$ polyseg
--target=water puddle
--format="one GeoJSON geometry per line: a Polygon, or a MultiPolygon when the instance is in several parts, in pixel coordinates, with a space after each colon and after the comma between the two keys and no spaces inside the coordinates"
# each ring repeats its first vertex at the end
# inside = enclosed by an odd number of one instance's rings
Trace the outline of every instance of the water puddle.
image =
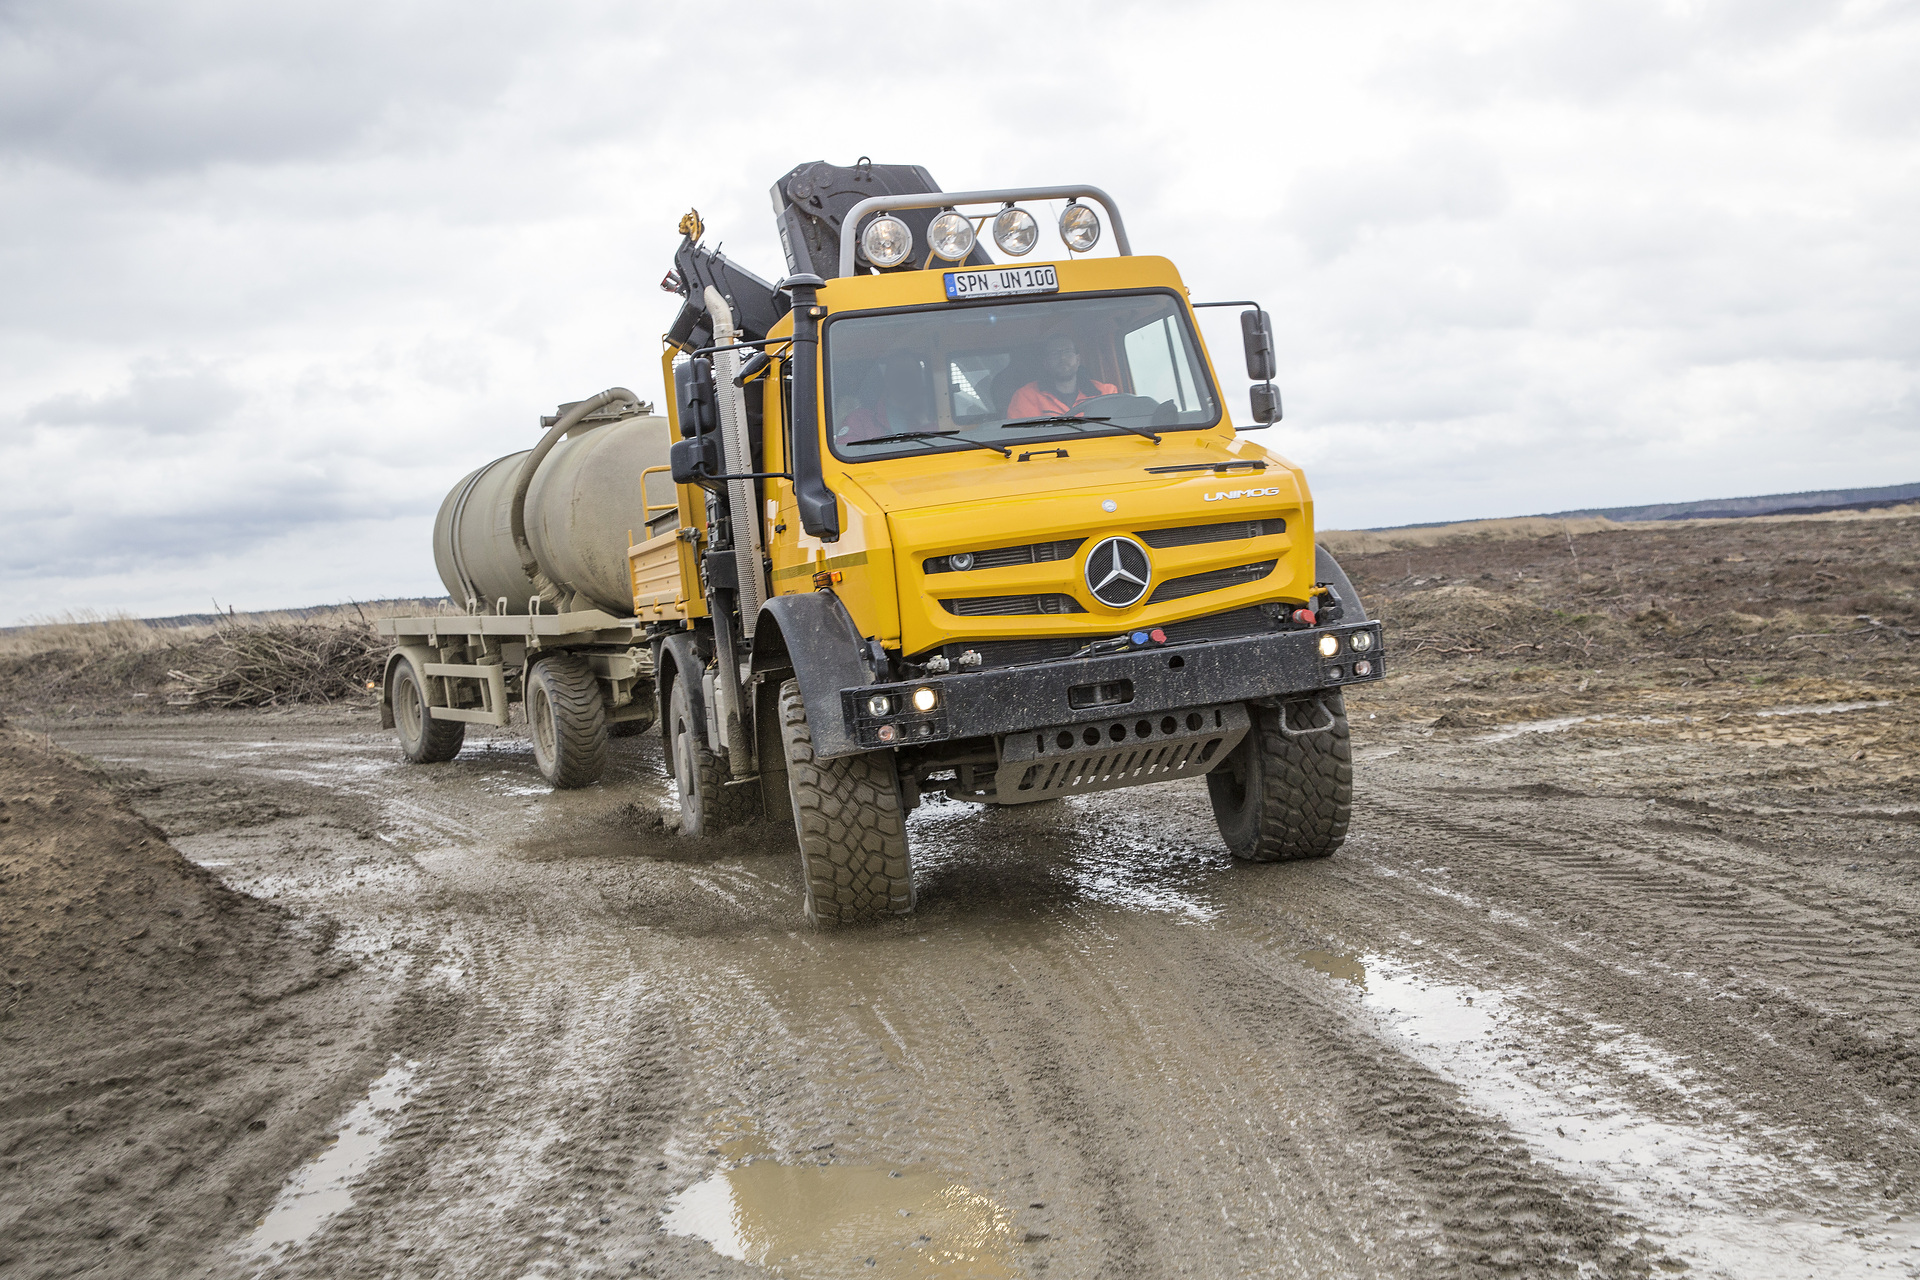
{"type": "Polygon", "coordinates": [[[1785,706],[1754,713],[1759,717],[1765,718],[1791,716],[1829,714],[1882,707],[1892,705],[1886,701],[1857,701],[1847,703],[1796,705],[1785,706]]]}
{"type": "Polygon", "coordinates": [[[1622,1028],[1586,1025],[1590,1038],[1581,1045],[1556,1045],[1549,1027],[1505,993],[1427,980],[1383,956],[1306,952],[1299,962],[1360,989],[1360,999],[1400,1037],[1410,1055],[1456,1084],[1471,1107],[1497,1116],[1541,1158],[1570,1175],[1598,1183],[1644,1221],[1673,1255],[1710,1276],[1886,1276],[1890,1265],[1904,1269],[1920,1249],[1920,1228],[1877,1214],[1843,1222],[1829,1203],[1808,1199],[1806,1190],[1822,1187],[1864,1207],[1874,1200],[1866,1188],[1842,1188],[1840,1175],[1810,1145],[1783,1131],[1754,1128],[1757,1118],[1718,1095],[1672,1054],[1622,1028]],[[1681,1120],[1662,1119],[1641,1104],[1648,1099],[1681,1120]],[[1773,1139],[1769,1149],[1755,1144],[1747,1134],[1773,1139]]]}
{"type": "Polygon", "coordinates": [[[761,1266],[774,1275],[802,1279],[864,1275],[909,1280],[1007,1280],[1024,1274],[1015,1250],[1023,1240],[1007,1207],[931,1168],[825,1163],[783,1164],[769,1156],[755,1134],[722,1144],[721,1153],[735,1161],[672,1198],[661,1224],[668,1233],[705,1240],[718,1254],[761,1266]]]}
{"type": "Polygon", "coordinates": [[[292,1176],[241,1249],[242,1254],[278,1260],[353,1203],[353,1183],[379,1156],[410,1093],[417,1062],[408,1061],[392,1067],[371,1084],[367,1096],[354,1105],[338,1125],[333,1143],[292,1176]]]}
{"type": "Polygon", "coordinates": [[[1521,722],[1511,725],[1492,733],[1480,736],[1474,740],[1481,742],[1495,742],[1507,740],[1529,734],[1558,732],[1599,718],[1591,716],[1576,716],[1521,722]]]}

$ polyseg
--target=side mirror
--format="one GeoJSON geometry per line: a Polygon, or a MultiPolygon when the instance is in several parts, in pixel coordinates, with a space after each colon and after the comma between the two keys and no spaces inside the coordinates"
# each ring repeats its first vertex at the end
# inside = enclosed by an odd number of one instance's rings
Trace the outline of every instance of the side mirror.
{"type": "Polygon", "coordinates": [[[1264,382],[1253,386],[1250,390],[1251,407],[1253,420],[1262,425],[1269,425],[1282,419],[1282,406],[1279,388],[1271,382],[1264,382]]]}
{"type": "Polygon", "coordinates": [[[676,366],[674,370],[675,392],[678,422],[681,435],[686,438],[703,436],[717,430],[717,401],[711,362],[703,357],[697,357],[676,366]]]}
{"type": "Polygon", "coordinates": [[[1255,309],[1241,312],[1241,321],[1248,379],[1258,382],[1269,382],[1277,373],[1277,360],[1269,315],[1264,310],[1255,309]]]}

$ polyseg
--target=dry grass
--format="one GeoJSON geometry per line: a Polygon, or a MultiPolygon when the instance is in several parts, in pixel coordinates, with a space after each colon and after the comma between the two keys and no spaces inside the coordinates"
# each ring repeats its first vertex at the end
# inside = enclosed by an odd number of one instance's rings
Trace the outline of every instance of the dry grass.
{"type": "Polygon", "coordinates": [[[306,609],[154,621],[123,614],[69,613],[0,632],[0,707],[6,714],[71,715],[162,705],[236,707],[336,701],[367,696],[366,681],[377,678],[388,641],[372,632],[372,621],[383,616],[416,616],[459,613],[445,601],[395,600],[306,609]]]}

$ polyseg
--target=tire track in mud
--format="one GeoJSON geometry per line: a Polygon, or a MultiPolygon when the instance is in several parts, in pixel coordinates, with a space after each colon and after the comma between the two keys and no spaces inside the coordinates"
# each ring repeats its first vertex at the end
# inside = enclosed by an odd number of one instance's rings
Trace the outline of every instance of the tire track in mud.
{"type": "MultiPolygon", "coordinates": [[[[1362,761],[1363,799],[1349,847],[1329,863],[1247,868],[1220,852],[1202,786],[1187,783],[1012,812],[932,804],[912,819],[924,877],[921,913],[871,929],[816,935],[800,929],[797,858],[758,831],[678,843],[646,823],[664,792],[652,740],[623,749],[615,788],[548,796],[522,780],[510,751],[428,770],[308,768],[302,759],[342,759],[337,744],[265,743],[260,792],[293,795],[310,815],[220,837],[264,873],[303,856],[309,905],[397,917],[415,977],[403,1050],[420,1063],[410,1108],[346,1211],[294,1253],[277,1275],[767,1274],[660,1228],[669,1199],[727,1163],[743,1132],[786,1168],[938,1168],[1003,1206],[1016,1274],[1155,1276],[1172,1273],[1337,1276],[1636,1275],[1669,1262],[1601,1176],[1570,1172],[1404,1036],[1356,989],[1315,972],[1299,957],[1321,949],[1511,993],[1510,1044],[1552,1066],[1580,1065],[1655,1116],[1714,1126],[1743,1108],[1789,1175],[1819,1164],[1796,1146],[1821,1107],[1845,1116],[1814,1138],[1840,1181],[1779,1203],[1819,1213],[1878,1189],[1861,1173],[1912,1168],[1911,1125],[1894,1129],[1833,1051],[1804,1041],[1838,1012],[1891,1004],[1911,944],[1894,903],[1835,903],[1815,878],[1775,870],[1738,835],[1676,833],[1647,824],[1643,799],[1442,792],[1488,767],[1484,751],[1362,761]],[[1850,995],[1752,961],[1769,937],[1816,961],[1824,932],[1840,927],[1872,980],[1850,995]],[[1638,1078],[1607,1053],[1623,1037],[1659,1047],[1700,1075],[1684,1097],[1638,1078]],[[391,835],[392,871],[375,884],[327,870],[369,826],[391,835]]],[[[351,747],[376,762],[387,744],[366,735],[351,747]]]]}

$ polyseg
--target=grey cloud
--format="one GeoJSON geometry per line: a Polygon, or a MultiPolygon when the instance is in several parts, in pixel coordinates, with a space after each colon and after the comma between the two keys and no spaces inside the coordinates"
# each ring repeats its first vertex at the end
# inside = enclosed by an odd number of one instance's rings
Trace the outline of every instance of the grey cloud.
{"type": "Polygon", "coordinates": [[[1440,219],[1458,221],[1491,218],[1506,208],[1509,198],[1507,182],[1496,156],[1484,146],[1464,138],[1429,138],[1411,147],[1398,160],[1306,171],[1295,181],[1288,202],[1285,221],[1318,258],[1327,259],[1348,251],[1366,232],[1440,219]]]}
{"type": "Polygon", "coordinates": [[[0,9],[0,154],[43,157],[95,170],[136,177],[224,162],[260,163],[329,155],[365,141],[411,106],[430,104],[436,110],[493,96],[526,42],[538,42],[539,12],[489,5],[431,6],[341,2],[309,7],[182,0],[160,5],[108,0],[29,0],[0,9]]]}
{"type": "Polygon", "coordinates": [[[69,391],[30,405],[22,417],[26,424],[59,427],[89,426],[132,429],[160,436],[202,434],[224,425],[247,399],[244,392],[223,375],[206,369],[168,370],[145,368],[134,371],[124,390],[93,394],[69,391]]]}

